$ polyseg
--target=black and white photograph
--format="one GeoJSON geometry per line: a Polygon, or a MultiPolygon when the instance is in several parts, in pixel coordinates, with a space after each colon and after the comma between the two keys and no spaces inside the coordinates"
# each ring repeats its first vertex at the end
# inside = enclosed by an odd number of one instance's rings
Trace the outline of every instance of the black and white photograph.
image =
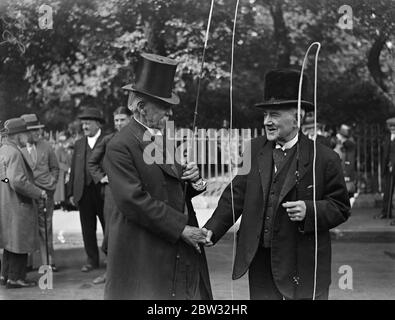
{"type": "Polygon", "coordinates": [[[395,300],[395,0],[0,0],[0,300],[144,300],[137,308],[151,318],[211,315],[250,317],[250,300],[395,300]]]}

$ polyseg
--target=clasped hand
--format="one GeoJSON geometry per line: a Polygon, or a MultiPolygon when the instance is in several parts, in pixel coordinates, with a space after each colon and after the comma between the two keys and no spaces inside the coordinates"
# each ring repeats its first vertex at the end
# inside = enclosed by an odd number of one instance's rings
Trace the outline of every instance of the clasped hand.
{"type": "Polygon", "coordinates": [[[200,253],[201,253],[200,245],[202,244],[206,246],[212,246],[213,244],[211,240],[212,235],[212,231],[208,230],[204,228],[200,228],[186,225],[181,235],[181,238],[187,243],[192,246],[200,253]]]}

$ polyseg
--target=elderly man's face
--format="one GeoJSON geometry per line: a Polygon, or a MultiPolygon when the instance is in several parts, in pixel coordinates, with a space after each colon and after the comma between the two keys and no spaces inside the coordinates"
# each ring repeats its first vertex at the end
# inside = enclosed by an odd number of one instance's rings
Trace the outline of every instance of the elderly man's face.
{"type": "Polygon", "coordinates": [[[164,130],[166,122],[173,114],[171,105],[158,101],[150,99],[146,101],[143,108],[146,125],[151,128],[155,129],[164,130]]]}
{"type": "Polygon", "coordinates": [[[392,134],[394,134],[395,132],[395,125],[394,124],[390,124],[392,125],[389,125],[389,129],[392,134]]]}
{"type": "Polygon", "coordinates": [[[268,108],[264,110],[264,125],[267,138],[270,141],[277,141],[281,143],[284,143],[294,138],[298,130],[297,123],[297,109],[295,108],[287,109],[277,108],[268,108]]]}
{"type": "Polygon", "coordinates": [[[100,128],[98,121],[94,120],[82,120],[82,128],[85,136],[90,137],[94,137],[100,128]]]}

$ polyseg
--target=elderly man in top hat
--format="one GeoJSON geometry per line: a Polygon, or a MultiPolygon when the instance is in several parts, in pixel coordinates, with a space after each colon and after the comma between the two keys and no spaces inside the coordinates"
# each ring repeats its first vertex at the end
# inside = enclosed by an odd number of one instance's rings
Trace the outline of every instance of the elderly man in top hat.
{"type": "Polygon", "coordinates": [[[88,162],[93,151],[104,135],[101,129],[104,119],[100,110],[96,108],[88,107],[77,117],[81,120],[84,137],[76,141],[74,146],[68,192],[70,196],[70,202],[78,206],[80,213],[80,219],[85,250],[87,255],[87,263],[82,266],[81,272],[89,272],[94,269],[99,267],[100,260],[96,234],[97,224],[97,217],[98,217],[104,233],[105,224],[103,214],[102,182],[94,180],[89,170],[88,162]]]}
{"type": "MultiPolygon", "coordinates": [[[[207,244],[214,243],[220,239],[238,218],[242,215],[238,238],[233,274],[233,279],[238,279],[249,270],[249,286],[251,299],[275,300],[280,299],[327,299],[331,276],[331,244],[329,230],[346,221],[349,215],[350,206],[339,157],[329,148],[317,142],[316,177],[316,194],[318,249],[316,297],[313,297],[315,260],[315,222],[313,195],[313,142],[300,132],[297,123],[297,107],[298,87],[300,74],[297,70],[272,70],[265,75],[264,102],[257,105],[263,112],[265,135],[251,140],[251,150],[246,150],[244,158],[251,156],[251,171],[245,175],[237,175],[233,181],[233,198],[229,184],[222,195],[215,211],[204,227],[208,230],[207,244]],[[232,204],[234,209],[235,218],[233,217],[232,204]]],[[[304,75],[301,106],[301,117],[314,106],[306,99],[307,77],[304,75]]]]}
{"type": "MultiPolygon", "coordinates": [[[[386,120],[386,124],[389,131],[389,133],[386,137],[383,144],[382,170],[384,178],[384,190],[383,207],[382,212],[373,218],[380,219],[392,219],[392,202],[393,198],[394,186],[395,178],[394,180],[395,170],[395,118],[390,118],[386,120]]],[[[395,226],[395,220],[389,224],[395,226]]]]}
{"type": "Polygon", "coordinates": [[[9,288],[22,288],[34,286],[37,283],[26,280],[26,268],[28,253],[34,252],[38,247],[38,221],[36,200],[47,198],[46,191],[35,185],[33,179],[33,173],[29,165],[29,161],[26,159],[21,150],[26,144],[30,134],[28,129],[24,120],[20,118],[14,118],[6,121],[4,125],[6,136],[0,149],[0,165],[3,176],[0,183],[0,248],[4,248],[3,257],[3,263],[1,273],[0,284],[5,285],[9,288]]]}
{"type": "Polygon", "coordinates": [[[46,190],[47,194],[47,201],[39,201],[38,205],[39,233],[41,260],[43,264],[48,264],[52,266],[52,271],[56,272],[57,270],[55,263],[54,256],[53,239],[52,222],[54,206],[54,194],[57,184],[59,173],[59,165],[54,151],[50,144],[42,138],[41,129],[45,126],[40,124],[38,118],[35,114],[25,114],[20,117],[26,122],[28,129],[32,132],[26,145],[22,150],[23,154],[28,161],[33,172],[34,182],[40,189],[46,190]],[[47,249],[49,261],[46,261],[47,257],[47,249]],[[45,243],[46,239],[47,232],[47,244],[45,243]],[[46,207],[46,213],[43,212],[46,207]],[[45,224],[44,218],[47,220],[45,224]],[[47,225],[47,230],[44,229],[47,225]]]}
{"type": "MultiPolygon", "coordinates": [[[[205,242],[206,231],[199,229],[191,198],[204,190],[206,182],[201,179],[197,166],[193,163],[183,164],[167,161],[163,163],[150,161],[150,154],[147,150],[154,143],[161,144],[160,140],[166,122],[172,114],[172,106],[179,103],[179,98],[172,90],[177,62],[166,57],[150,54],[142,54],[140,71],[137,76],[136,84],[123,87],[130,91],[128,105],[134,116],[130,123],[108,142],[104,163],[104,167],[109,179],[109,184],[116,207],[110,218],[108,232],[108,257],[105,299],[212,299],[208,270],[204,251],[200,244],[205,242]]],[[[162,148],[157,155],[166,154],[162,148]]],[[[170,148],[166,148],[168,153],[175,152],[170,148]]]]}

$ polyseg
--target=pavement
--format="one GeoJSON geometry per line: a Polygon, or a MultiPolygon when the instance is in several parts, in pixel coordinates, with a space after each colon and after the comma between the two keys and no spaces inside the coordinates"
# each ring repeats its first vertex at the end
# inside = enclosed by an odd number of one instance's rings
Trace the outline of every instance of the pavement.
{"type": "MultiPolygon", "coordinates": [[[[356,206],[352,211],[351,219],[332,231],[333,247],[332,272],[332,284],[330,290],[330,300],[346,300],[395,299],[395,259],[387,253],[395,253],[395,227],[389,226],[389,220],[376,220],[372,217],[380,211],[376,208],[367,208],[356,206]],[[348,270],[349,277],[346,288],[342,285],[344,281],[343,269],[348,270]]],[[[0,286],[0,300],[5,299],[18,300],[22,299],[35,300],[97,300],[103,299],[104,284],[94,285],[91,281],[106,270],[104,264],[100,268],[89,273],[81,273],[80,268],[85,262],[85,255],[83,246],[78,212],[71,212],[55,211],[54,216],[54,243],[56,254],[56,262],[60,272],[53,274],[53,289],[42,290],[38,288],[20,289],[6,289],[0,286]]],[[[206,250],[214,298],[219,300],[230,299],[244,300],[249,299],[247,275],[236,281],[231,280],[234,234],[234,228],[215,246],[206,250]]],[[[203,225],[211,215],[215,208],[199,203],[199,198],[196,203],[199,225],[203,225]]],[[[28,274],[28,278],[37,279],[42,275],[36,271],[28,274]]],[[[99,243],[101,243],[102,232],[99,226],[97,234],[99,243]]],[[[35,259],[37,266],[39,262],[35,259]]]]}

